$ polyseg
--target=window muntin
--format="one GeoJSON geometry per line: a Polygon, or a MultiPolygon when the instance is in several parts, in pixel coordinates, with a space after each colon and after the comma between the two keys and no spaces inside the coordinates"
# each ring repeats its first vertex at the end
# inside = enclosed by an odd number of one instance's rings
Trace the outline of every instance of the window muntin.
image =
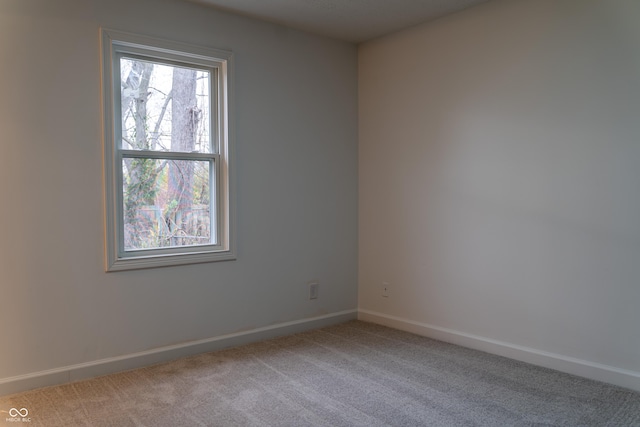
{"type": "Polygon", "coordinates": [[[230,176],[232,147],[229,129],[229,73],[231,54],[227,52],[184,45],[103,29],[105,113],[105,175],[107,204],[107,271],[230,259],[234,259],[232,220],[233,203],[230,176]]]}

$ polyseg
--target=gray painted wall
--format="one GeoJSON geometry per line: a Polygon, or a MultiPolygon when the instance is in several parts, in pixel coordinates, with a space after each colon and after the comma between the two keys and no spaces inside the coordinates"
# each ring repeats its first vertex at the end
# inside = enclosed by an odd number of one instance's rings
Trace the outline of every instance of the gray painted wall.
{"type": "Polygon", "coordinates": [[[357,54],[355,45],[322,38],[176,1],[138,0],[3,0],[0,4],[0,222],[3,231],[0,240],[0,379],[102,359],[357,308],[357,54]],[[99,26],[233,51],[235,55],[237,163],[238,261],[105,274],[104,268],[99,26]],[[307,280],[320,280],[320,299],[309,302],[307,280]]]}
{"type": "Polygon", "coordinates": [[[640,55],[640,1],[551,0],[494,0],[458,14],[361,45],[359,51],[359,213],[359,308],[407,324],[413,322],[476,337],[609,366],[640,378],[640,55]],[[383,299],[379,285],[390,281],[390,296],[383,299]]]}

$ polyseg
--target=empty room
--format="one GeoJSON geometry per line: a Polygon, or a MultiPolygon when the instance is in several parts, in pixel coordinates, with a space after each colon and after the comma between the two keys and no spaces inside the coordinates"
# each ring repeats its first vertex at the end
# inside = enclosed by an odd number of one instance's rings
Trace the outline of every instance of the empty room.
{"type": "Polygon", "coordinates": [[[0,425],[291,426],[500,426],[511,425],[640,426],[640,1],[629,0],[0,0],[0,299],[0,425]]]}

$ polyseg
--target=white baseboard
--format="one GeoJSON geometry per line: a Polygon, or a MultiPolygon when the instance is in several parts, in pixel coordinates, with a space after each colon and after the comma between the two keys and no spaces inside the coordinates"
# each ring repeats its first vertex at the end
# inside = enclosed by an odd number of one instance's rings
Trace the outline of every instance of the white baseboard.
{"type": "Polygon", "coordinates": [[[357,319],[387,326],[435,339],[486,352],[579,376],[616,385],[630,389],[640,391],[640,372],[623,369],[579,359],[556,354],[486,338],[453,330],[367,310],[359,309],[357,319]]]}
{"type": "Polygon", "coordinates": [[[238,333],[226,334],[221,336],[153,349],[146,351],[48,370],[6,378],[0,379],[0,396],[17,393],[33,389],[67,383],[170,361],[180,358],[250,343],[319,328],[352,320],[357,318],[357,310],[347,310],[317,317],[276,324],[238,333]]]}

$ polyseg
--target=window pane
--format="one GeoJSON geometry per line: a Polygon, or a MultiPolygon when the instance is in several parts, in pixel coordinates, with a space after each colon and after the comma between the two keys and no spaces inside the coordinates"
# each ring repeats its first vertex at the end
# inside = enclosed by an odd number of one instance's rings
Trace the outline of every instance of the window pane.
{"type": "Polygon", "coordinates": [[[120,58],[122,141],[121,149],[211,153],[210,122],[211,115],[210,72],[201,70],[129,58],[120,58]]]}
{"type": "Polygon", "coordinates": [[[124,249],[128,251],[146,249],[213,244],[215,237],[215,226],[213,236],[210,223],[212,204],[210,174],[211,161],[124,158],[123,163],[123,203],[124,249]]]}

